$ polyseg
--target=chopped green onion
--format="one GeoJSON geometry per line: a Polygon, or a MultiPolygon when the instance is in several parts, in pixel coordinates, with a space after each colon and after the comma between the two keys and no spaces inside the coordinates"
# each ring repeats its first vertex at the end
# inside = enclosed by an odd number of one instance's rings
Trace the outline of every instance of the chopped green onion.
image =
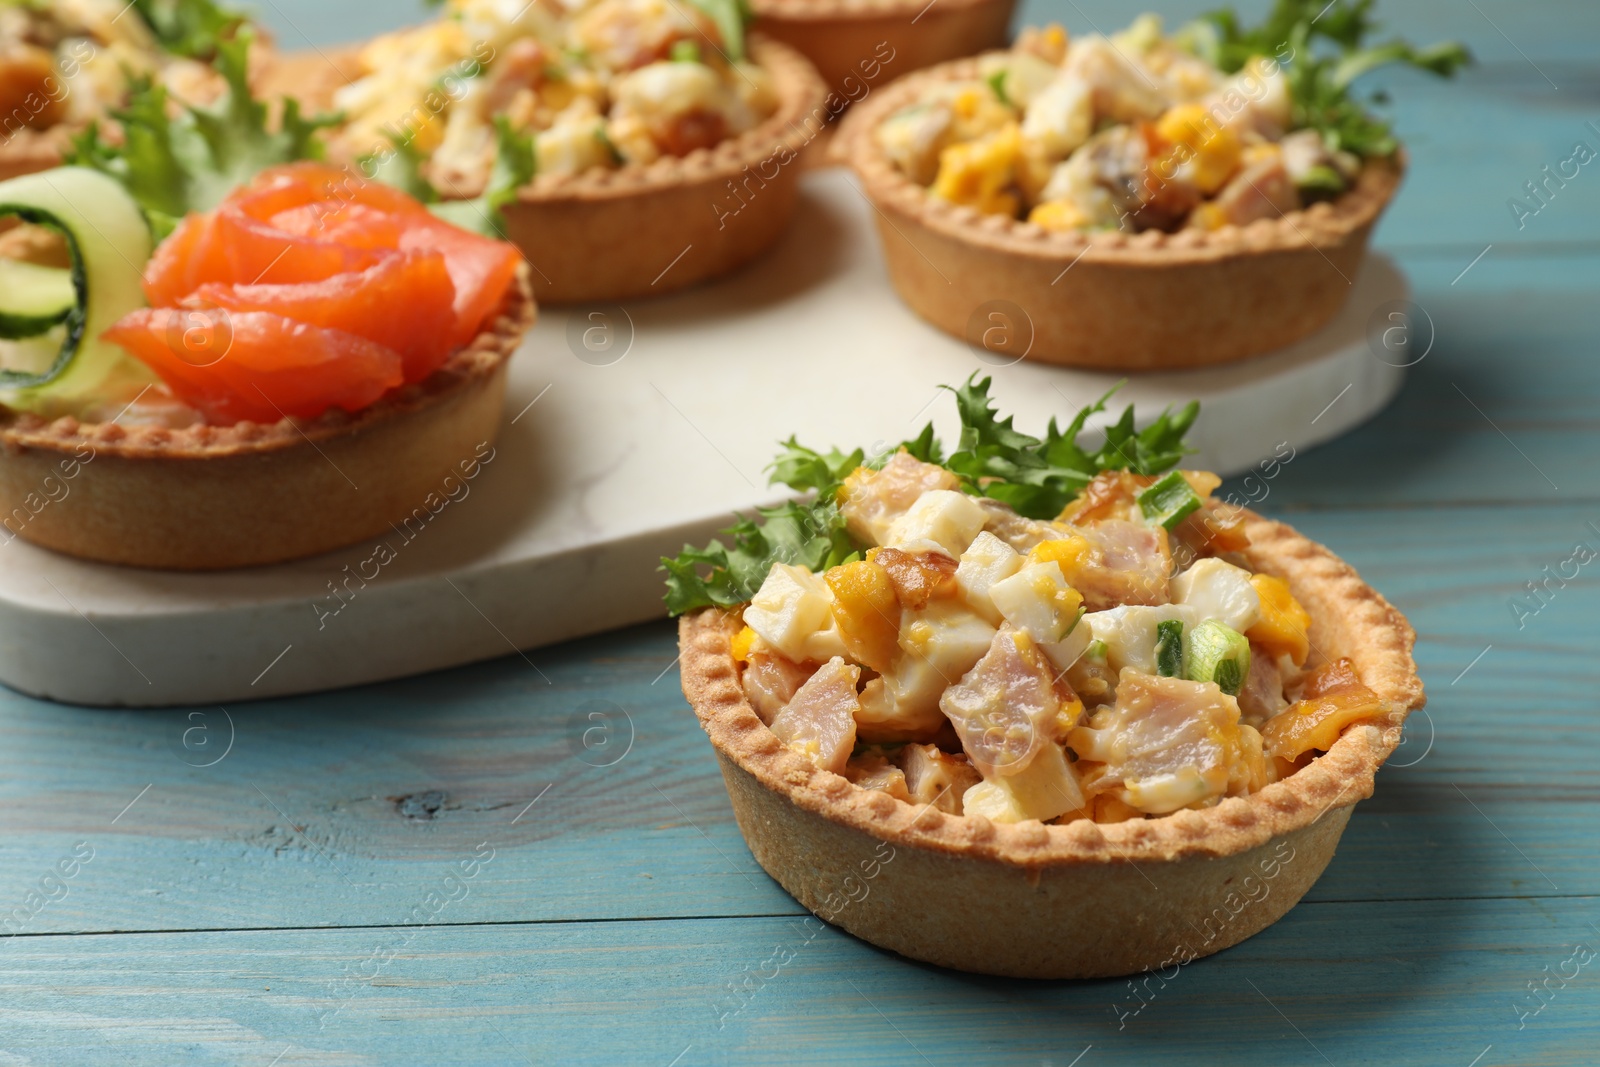
{"type": "Polygon", "coordinates": [[[1102,640],[1096,639],[1090,642],[1084,653],[1085,658],[1101,664],[1106,663],[1108,652],[1107,644],[1102,640]]]}
{"type": "Polygon", "coordinates": [[[680,62],[697,63],[701,62],[701,55],[698,45],[692,40],[680,39],[671,46],[669,57],[672,62],[680,62]]]}
{"type": "Polygon", "coordinates": [[[1324,164],[1319,164],[1308,169],[1297,183],[1297,187],[1305,193],[1328,196],[1336,196],[1344,191],[1348,184],[1343,176],[1331,166],[1324,164]]]}
{"type": "Polygon", "coordinates": [[[1248,638],[1217,620],[1207,620],[1194,628],[1189,635],[1188,648],[1188,678],[1201,682],[1215,682],[1224,693],[1234,696],[1239,694],[1250,667],[1250,650],[1248,638]]]}
{"type": "Polygon", "coordinates": [[[1182,677],[1184,673],[1184,646],[1183,635],[1184,627],[1182,621],[1174,619],[1157,623],[1157,640],[1156,653],[1158,674],[1167,677],[1182,677]]]}
{"type": "Polygon", "coordinates": [[[1201,501],[1180,471],[1172,471],[1139,493],[1137,497],[1142,513],[1146,520],[1160,525],[1169,530],[1201,506],[1201,501]]]}
{"type": "Polygon", "coordinates": [[[1003,68],[990,75],[987,81],[999,102],[1008,106],[1012,106],[1012,102],[1005,90],[1004,85],[1008,71],[1003,68]]]}

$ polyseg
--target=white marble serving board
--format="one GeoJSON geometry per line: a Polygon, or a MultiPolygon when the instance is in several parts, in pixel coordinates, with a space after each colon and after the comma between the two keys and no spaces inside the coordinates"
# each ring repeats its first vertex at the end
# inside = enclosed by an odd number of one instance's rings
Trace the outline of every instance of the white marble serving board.
{"type": "MultiPolygon", "coordinates": [[[[144,706],[223,703],[393,678],[524,650],[662,616],[657,558],[726,525],[731,512],[778,499],[763,473],[778,439],[793,432],[814,445],[870,446],[912,436],[931,416],[947,441],[954,439],[953,401],[935,388],[983,369],[995,377],[993,393],[1022,429],[1039,434],[1049,416],[1067,416],[1114,384],[1116,377],[1023,364],[996,366],[914,317],[890,292],[867,205],[845,174],[808,173],[796,224],[775,252],[726,282],[611,312],[612,349],[589,352],[580,333],[606,321],[564,310],[547,311],[515,359],[505,425],[492,460],[414,541],[387,537],[397,557],[379,570],[369,563],[378,540],[291,564],[221,573],[154,572],[85,563],[14,540],[0,548],[0,681],[27,693],[75,703],[144,706]]],[[[1298,450],[1343,433],[1379,410],[1399,389],[1404,371],[1374,357],[1365,339],[1375,308],[1407,296],[1404,281],[1388,259],[1368,261],[1340,318],[1317,337],[1270,356],[1231,368],[1134,378],[1118,396],[1152,417],[1164,405],[1198,397],[1204,410],[1190,440],[1200,450],[1193,465],[1238,473],[1287,440],[1298,450]]],[[[535,672],[541,655],[523,652],[535,672]]]]}

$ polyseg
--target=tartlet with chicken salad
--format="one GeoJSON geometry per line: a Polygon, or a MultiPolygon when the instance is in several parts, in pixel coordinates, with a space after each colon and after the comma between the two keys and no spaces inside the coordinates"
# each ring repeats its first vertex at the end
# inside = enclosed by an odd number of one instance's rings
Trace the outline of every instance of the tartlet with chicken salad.
{"type": "Polygon", "coordinates": [[[503,407],[507,361],[535,315],[526,269],[513,245],[456,227],[407,194],[302,156],[315,154],[314,126],[289,109],[272,128],[244,82],[245,40],[225,45],[222,66],[230,88],[210,106],[171,113],[157,88],[126,125],[143,124],[121,150],[91,136],[77,163],[0,182],[0,216],[22,222],[0,242],[0,421],[0,525],[12,536],[86,559],[145,567],[207,569],[261,564],[310,555],[431,517],[455,481],[472,477],[491,454],[503,407]]]}
{"type": "Polygon", "coordinates": [[[866,940],[916,959],[970,971],[1028,977],[1103,977],[1183,963],[1244,940],[1286,914],[1327,866],[1346,822],[1423,698],[1406,620],[1332,553],[1286,527],[1214,499],[1215,475],[1176,469],[1192,407],[1135,432],[1131,408],[1094,453],[1076,443],[1090,407],[1066,429],[1036,440],[996,416],[982,380],[956,390],[964,430],[956,452],[944,456],[931,430],[884,457],[807,450],[791,440],[775,465],[775,480],[814,494],[731,528],[729,540],[667,560],[669,609],[679,614],[683,688],[715,748],[741,830],[759,863],[805,906],[866,940]]]}
{"type": "Polygon", "coordinates": [[[219,41],[233,35],[245,23],[241,15],[209,0],[61,0],[42,3],[12,1],[0,4],[0,180],[60,165],[74,135],[128,103],[130,92],[142,80],[159,83],[178,99],[201,104],[213,98],[220,84],[208,63],[219,41]]]}
{"type": "Polygon", "coordinates": [[[858,100],[882,81],[956,58],[1004,46],[1016,0],[942,0],[934,5],[925,0],[750,0],[757,30],[797,49],[815,65],[829,89],[850,101],[858,100]]]}
{"type": "Polygon", "coordinates": [[[1201,366],[1251,357],[1291,343],[1323,327],[1346,301],[1374,226],[1399,185],[1405,157],[1389,128],[1352,97],[1350,83],[1367,69],[1398,60],[1447,75],[1469,58],[1459,45],[1444,44],[1418,50],[1398,41],[1367,47],[1372,0],[1280,0],[1261,26],[1245,29],[1226,11],[1167,34],[1156,16],[1144,15],[1118,35],[1069,37],[1059,26],[1024,31],[1010,50],[935,67],[896,83],[849,115],[841,145],[875,206],[891,281],[912,309],[941,329],[965,337],[987,303],[1002,299],[1022,308],[1029,358],[1076,366],[1141,369],[1201,366]]]}
{"type": "Polygon", "coordinates": [[[329,146],[334,158],[359,161],[371,176],[386,167],[410,166],[446,200],[478,195],[504,154],[506,137],[531,139],[532,179],[504,209],[508,237],[527,253],[540,302],[589,301],[661,294],[725,273],[758,255],[778,239],[797,206],[798,156],[827,120],[824,88],[810,64],[786,45],[745,32],[743,6],[706,0],[587,0],[567,6],[475,0],[451,0],[440,19],[375,39],[328,64],[316,54],[284,60],[272,78],[281,91],[343,113],[329,146]]]}

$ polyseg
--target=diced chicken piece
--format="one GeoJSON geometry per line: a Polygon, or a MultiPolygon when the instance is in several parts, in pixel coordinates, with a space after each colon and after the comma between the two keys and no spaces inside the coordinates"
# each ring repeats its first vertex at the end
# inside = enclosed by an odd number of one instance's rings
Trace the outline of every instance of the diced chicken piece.
{"type": "Polygon", "coordinates": [[[1278,662],[1262,647],[1252,644],[1249,671],[1237,699],[1245,722],[1258,729],[1267,721],[1288,707],[1288,702],[1284,695],[1282,674],[1278,662]]]}
{"type": "Polygon", "coordinates": [[[1298,700],[1268,721],[1261,730],[1266,754],[1291,763],[1313,751],[1326,751],[1332,747],[1346,726],[1359,722],[1387,722],[1397,710],[1362,683],[1349,659],[1341,659],[1322,666],[1308,678],[1298,700]]]}
{"type": "Polygon", "coordinates": [[[1108,793],[1146,814],[1164,814],[1227,794],[1231,771],[1240,755],[1239,707],[1213,683],[1202,683],[1124,670],[1119,677],[1116,704],[1094,713],[1089,724],[1070,731],[1066,742],[1079,755],[1084,787],[1091,794],[1108,793]]]}
{"type": "Polygon", "coordinates": [[[1134,522],[1142,521],[1143,517],[1137,499],[1139,493],[1156,481],[1154,477],[1138,475],[1122,470],[1100,472],[1088,484],[1061,512],[1058,521],[1083,525],[1100,520],[1113,519],[1134,522]]]}
{"type": "Polygon", "coordinates": [[[988,516],[972,497],[955,490],[935,489],[923,493],[890,527],[887,545],[905,550],[914,551],[941,550],[953,558],[959,558],[984,526],[988,516]]]}
{"type": "Polygon", "coordinates": [[[1008,506],[988,498],[978,498],[977,502],[983,509],[987,517],[985,529],[1020,553],[1025,553],[1041,542],[1061,535],[1048,524],[1021,516],[1008,506]]]}
{"type": "Polygon", "coordinates": [[[1193,213],[1189,224],[1204,229],[1216,229],[1226,225],[1244,226],[1261,219],[1275,219],[1302,207],[1298,192],[1284,165],[1280,153],[1246,166],[1224,187],[1214,200],[1201,205],[1193,213]]]}
{"type": "Polygon", "coordinates": [[[925,493],[932,490],[953,490],[959,488],[959,481],[955,475],[942,467],[920,461],[905,451],[897,452],[879,471],[863,466],[850,474],[844,481],[841,508],[849,532],[860,541],[873,545],[886,545],[891,525],[925,493]]]}
{"type": "Polygon", "coordinates": [[[814,671],[815,666],[798,664],[780,655],[764,652],[753,652],[742,672],[742,686],[747,698],[763,723],[770,725],[775,717],[792,699],[798,690],[814,671]]]}
{"type": "Polygon", "coordinates": [[[896,661],[894,669],[868,681],[862,688],[856,719],[859,739],[869,743],[922,742],[934,740],[947,725],[938,701],[951,682],[927,662],[910,656],[902,656],[896,661]]]}
{"type": "Polygon", "coordinates": [[[995,822],[1014,823],[1029,819],[1048,821],[1067,812],[1083,809],[1087,802],[1072,766],[1067,760],[1061,745],[1053,740],[1042,743],[1036,756],[1018,774],[990,778],[969,788],[963,797],[963,815],[983,815],[995,822]]]}
{"type": "Polygon", "coordinates": [[[0,42],[0,116],[4,116],[7,139],[23,126],[35,129],[46,129],[60,122],[65,115],[68,91],[57,75],[54,59],[49,51],[31,44],[0,42]]]}
{"type": "Polygon", "coordinates": [[[955,684],[987,653],[994,640],[997,628],[956,600],[943,600],[931,603],[921,610],[905,610],[900,619],[899,646],[905,655],[927,663],[949,684],[955,684]]]}
{"type": "Polygon", "coordinates": [[[1171,103],[1148,73],[1104,37],[1096,34],[1078,38],[1072,42],[1063,65],[1063,70],[1091,87],[1096,119],[1108,118],[1119,123],[1134,123],[1155,118],[1171,103]]]}
{"type": "Polygon", "coordinates": [[[877,143],[893,163],[912,181],[925,186],[932,183],[938,171],[940,152],[951,143],[954,135],[954,113],[948,102],[936,102],[914,105],[897,112],[879,126],[873,133],[877,143]]]}
{"type": "Polygon", "coordinates": [[[1171,580],[1170,591],[1173,602],[1194,608],[1200,620],[1213,619],[1241,633],[1256,625],[1262,615],[1260,598],[1251,582],[1251,573],[1214,557],[1199,560],[1171,580]]]}
{"type": "Polygon", "coordinates": [[[955,728],[965,751],[986,778],[1021,773],[1053,735],[1064,698],[1055,683],[1055,671],[1035,642],[1025,634],[1005,627],[997,633],[987,654],[955,685],[946,691],[939,706],[955,728]]]}
{"type": "Polygon", "coordinates": [[[1158,674],[1159,623],[1175,620],[1182,622],[1186,633],[1201,621],[1198,613],[1192,608],[1180,605],[1159,605],[1151,606],[1129,605],[1086,614],[1080,624],[1105,646],[1107,663],[1113,671],[1132,669],[1148,675],[1158,674]]]}
{"type": "Polygon", "coordinates": [[[901,768],[891,763],[882,752],[871,751],[849,758],[843,773],[848,780],[861,788],[878,790],[903,801],[910,802],[912,798],[908,790],[906,777],[901,768]]]}
{"type": "Polygon", "coordinates": [[[1093,91],[1086,82],[1068,73],[1061,72],[1033,98],[1027,109],[1021,128],[1024,143],[1048,162],[1065,160],[1088,140],[1094,125],[1093,91]]]}
{"type": "Polygon", "coordinates": [[[990,597],[990,591],[994,584],[1015,574],[1022,566],[1022,557],[1012,548],[993,533],[984,530],[976,536],[961,557],[956,574],[957,584],[961,595],[968,607],[997,627],[1003,618],[990,597]]]}
{"type": "Polygon", "coordinates": [[[902,606],[911,610],[919,610],[928,605],[930,601],[955,597],[958,592],[956,574],[959,565],[956,559],[939,551],[925,551],[909,552],[891,548],[869,551],[869,559],[887,572],[902,606]]]}
{"type": "Polygon", "coordinates": [[[844,645],[831,613],[832,591],[822,577],[801,566],[775,564],[743,614],[744,622],[771,647],[794,662],[821,661],[844,654],[844,645]]]}
{"type": "Polygon", "coordinates": [[[856,742],[856,713],[859,709],[857,688],[861,669],[836,656],[823,665],[795,694],[788,704],[773,720],[770,727],[774,735],[791,748],[807,756],[820,768],[838,773],[843,772],[856,742]]]}
{"type": "Polygon", "coordinates": [[[896,761],[903,771],[911,803],[931,806],[937,810],[951,814],[962,814],[962,797],[970,787],[981,781],[981,776],[964,755],[945,753],[934,744],[908,744],[897,754],[896,761]]]}
{"type": "Polygon", "coordinates": [[[659,147],[668,154],[681,156],[697,148],[710,147],[720,142],[730,132],[727,116],[733,101],[717,72],[704,64],[665,61],[650,63],[626,74],[612,82],[613,116],[637,116],[645,123],[659,147]]]}
{"type": "Polygon", "coordinates": [[[1068,581],[1083,595],[1086,608],[1092,612],[1123,604],[1156,605],[1169,602],[1168,575],[1172,566],[1166,530],[1142,523],[1117,520],[1103,520],[1075,529],[1089,544],[1089,552],[1076,567],[1063,568],[1068,581]]]}
{"type": "Polygon", "coordinates": [[[1051,645],[1064,639],[1078,619],[1082,598],[1067,582],[1058,562],[1049,561],[1025,565],[1014,575],[994,584],[989,591],[993,603],[1011,627],[1024,632],[1039,645],[1051,645]]]}

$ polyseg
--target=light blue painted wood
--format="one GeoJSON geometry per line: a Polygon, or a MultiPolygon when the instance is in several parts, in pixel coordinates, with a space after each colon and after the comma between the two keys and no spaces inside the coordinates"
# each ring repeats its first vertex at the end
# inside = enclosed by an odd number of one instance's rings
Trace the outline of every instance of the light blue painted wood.
{"type": "Polygon", "coordinates": [[[1049,984],[991,979],[919,966],[796,918],[112,936],[20,939],[0,951],[6,1048],[13,1054],[52,1064],[69,1048],[73,1062],[128,1067],[145,1064],[345,1064],[751,1064],[1124,1065],[1225,1063],[1246,1067],[1420,1063],[1446,1066],[1591,1063],[1600,985],[1593,962],[1565,986],[1552,978],[1542,1012],[1522,1019],[1537,1003],[1526,986],[1562,969],[1577,945],[1600,946],[1594,900],[1304,904],[1261,936],[1134,990],[1126,980],[1049,984]]]}

